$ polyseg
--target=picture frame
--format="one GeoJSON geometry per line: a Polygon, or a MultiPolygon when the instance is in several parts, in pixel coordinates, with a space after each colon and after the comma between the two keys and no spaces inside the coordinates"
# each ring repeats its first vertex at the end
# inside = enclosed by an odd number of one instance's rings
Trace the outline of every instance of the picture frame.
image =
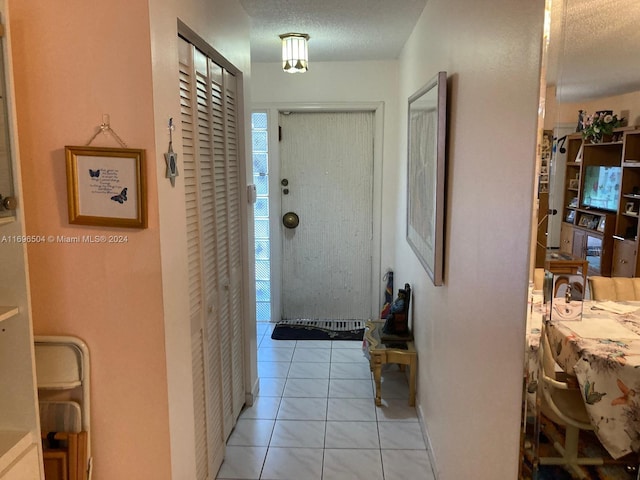
{"type": "Polygon", "coordinates": [[[602,216],[598,222],[597,231],[602,232],[604,232],[606,223],[606,216],[602,216]]]}
{"type": "Polygon", "coordinates": [[[566,215],[565,220],[565,222],[569,223],[573,223],[575,218],[575,210],[569,210],[566,215]]]}
{"type": "Polygon", "coordinates": [[[147,198],[145,172],[145,151],[140,149],[81,146],[65,146],[69,223],[74,224],[114,227],[147,228],[147,198]]]}
{"type": "Polygon", "coordinates": [[[581,163],[583,156],[583,144],[581,144],[576,155],[575,162],[576,163],[581,163]]]}
{"type": "Polygon", "coordinates": [[[579,180],[577,179],[569,179],[569,188],[572,189],[578,189],[579,187],[579,180]]]}
{"type": "Polygon", "coordinates": [[[625,213],[634,215],[638,213],[635,210],[635,203],[633,202],[627,202],[625,205],[625,213]]]}
{"type": "Polygon", "coordinates": [[[588,227],[591,222],[592,222],[593,218],[591,215],[582,215],[579,220],[579,221],[578,225],[584,227],[588,227]]]}
{"type": "Polygon", "coordinates": [[[444,247],[446,155],[447,93],[447,72],[440,72],[408,98],[407,209],[407,241],[436,287],[444,284],[444,247]]]}

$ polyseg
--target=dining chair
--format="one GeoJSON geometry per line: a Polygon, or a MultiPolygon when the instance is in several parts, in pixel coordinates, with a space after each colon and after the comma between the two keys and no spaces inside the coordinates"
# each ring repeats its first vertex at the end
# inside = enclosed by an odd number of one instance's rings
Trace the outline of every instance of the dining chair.
{"type": "Polygon", "coordinates": [[[635,301],[640,300],[640,278],[590,276],[588,278],[591,299],[597,301],[635,301]]]}
{"type": "Polygon", "coordinates": [[[539,352],[540,357],[539,392],[541,413],[549,420],[565,428],[564,445],[559,441],[554,441],[553,446],[560,453],[561,457],[538,457],[540,465],[557,465],[562,466],[574,473],[578,478],[585,479],[590,478],[581,467],[588,465],[603,465],[603,458],[593,458],[579,457],[578,444],[580,430],[590,431],[594,429],[590,421],[583,401],[581,392],[576,378],[565,374],[557,375],[554,360],[546,332],[546,328],[543,323],[539,352]]]}
{"type": "Polygon", "coordinates": [[[534,284],[533,289],[538,291],[543,289],[544,282],[545,272],[544,268],[535,268],[534,271],[534,278],[533,280],[534,284]]]}

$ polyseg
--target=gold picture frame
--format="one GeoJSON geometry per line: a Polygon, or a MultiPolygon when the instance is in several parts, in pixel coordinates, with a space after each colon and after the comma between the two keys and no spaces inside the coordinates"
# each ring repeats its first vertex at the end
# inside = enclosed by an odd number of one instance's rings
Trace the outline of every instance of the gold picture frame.
{"type": "Polygon", "coordinates": [[[69,222],[73,224],[116,227],[139,228],[147,228],[147,214],[145,168],[145,151],[140,149],[79,146],[65,146],[69,222]]]}

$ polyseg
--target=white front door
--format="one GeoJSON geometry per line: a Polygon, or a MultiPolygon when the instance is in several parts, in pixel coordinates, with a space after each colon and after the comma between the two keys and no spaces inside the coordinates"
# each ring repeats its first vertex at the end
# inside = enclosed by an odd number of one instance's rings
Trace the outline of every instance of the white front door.
{"type": "Polygon", "coordinates": [[[373,193],[373,152],[374,112],[315,112],[280,114],[281,139],[280,144],[280,189],[282,214],[279,220],[282,231],[282,318],[323,319],[366,319],[370,316],[372,277],[373,193]],[[285,228],[281,218],[288,212],[296,213],[300,224],[295,228],[285,228]]]}

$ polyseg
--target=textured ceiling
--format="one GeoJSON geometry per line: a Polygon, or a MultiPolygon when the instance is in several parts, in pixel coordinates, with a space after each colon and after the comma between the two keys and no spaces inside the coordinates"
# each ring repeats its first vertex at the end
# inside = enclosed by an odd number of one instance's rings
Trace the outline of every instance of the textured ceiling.
{"type": "Polygon", "coordinates": [[[309,61],[311,68],[314,61],[342,61],[396,59],[426,5],[426,0],[239,0],[252,20],[251,49],[252,60],[258,62],[280,62],[281,46],[279,35],[288,32],[306,33],[310,35],[309,48],[309,61]]]}
{"type": "Polygon", "coordinates": [[[601,97],[610,96],[640,90],[640,0],[553,0],[552,22],[549,51],[549,82],[557,86],[556,92],[559,100],[565,102],[574,102],[601,97]]]}
{"type": "MultiPolygon", "coordinates": [[[[279,62],[281,49],[279,34],[293,32],[310,34],[309,61],[312,69],[314,61],[344,61],[396,59],[423,10],[427,0],[239,0],[252,20],[251,55],[254,62],[279,62]]],[[[553,9],[548,62],[548,83],[556,85],[559,101],[574,102],[605,96],[610,96],[640,90],[640,0],[551,0],[553,9]]]]}

